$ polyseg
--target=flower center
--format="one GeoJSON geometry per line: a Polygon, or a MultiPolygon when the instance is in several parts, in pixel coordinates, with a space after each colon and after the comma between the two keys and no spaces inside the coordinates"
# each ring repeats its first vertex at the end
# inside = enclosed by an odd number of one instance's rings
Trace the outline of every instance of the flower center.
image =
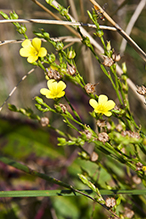
{"type": "Polygon", "coordinates": [[[100,104],[99,106],[98,104],[97,110],[99,113],[103,113],[103,112],[107,111],[104,105],[100,104]]]}

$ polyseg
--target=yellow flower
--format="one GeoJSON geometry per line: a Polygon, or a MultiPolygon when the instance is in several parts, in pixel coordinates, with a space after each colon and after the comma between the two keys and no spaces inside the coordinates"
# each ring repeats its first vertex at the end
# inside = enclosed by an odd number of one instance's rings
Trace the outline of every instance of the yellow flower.
{"type": "Polygon", "coordinates": [[[32,41],[32,42],[28,39],[24,40],[22,44],[23,49],[22,47],[20,50],[20,55],[23,57],[28,57],[27,60],[30,64],[31,63],[35,62],[38,58],[38,57],[42,57],[46,56],[47,52],[47,50],[43,47],[41,47],[41,40],[38,38],[34,38],[32,41]]]}
{"type": "Polygon", "coordinates": [[[143,166],[142,169],[145,173],[146,170],[146,166],[143,166]]]}
{"type": "Polygon", "coordinates": [[[41,94],[46,96],[46,98],[52,99],[59,98],[63,97],[65,95],[65,91],[62,91],[66,88],[66,84],[62,81],[57,82],[53,79],[51,79],[47,81],[47,85],[49,89],[44,88],[43,87],[40,91],[41,94]]]}
{"type": "Polygon", "coordinates": [[[115,102],[111,100],[108,100],[108,97],[105,95],[100,95],[98,99],[98,103],[96,100],[92,99],[90,99],[89,103],[94,109],[95,113],[107,115],[105,116],[111,116],[112,114],[109,110],[113,109],[115,105],[115,102]]]}

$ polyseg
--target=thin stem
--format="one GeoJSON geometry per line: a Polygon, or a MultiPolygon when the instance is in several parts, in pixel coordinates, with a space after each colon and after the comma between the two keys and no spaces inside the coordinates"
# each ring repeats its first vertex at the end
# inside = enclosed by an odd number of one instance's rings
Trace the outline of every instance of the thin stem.
{"type": "Polygon", "coordinates": [[[81,124],[82,122],[78,114],[74,109],[70,102],[66,96],[65,94],[65,98],[67,102],[71,108],[74,114],[79,121],[81,124]]]}

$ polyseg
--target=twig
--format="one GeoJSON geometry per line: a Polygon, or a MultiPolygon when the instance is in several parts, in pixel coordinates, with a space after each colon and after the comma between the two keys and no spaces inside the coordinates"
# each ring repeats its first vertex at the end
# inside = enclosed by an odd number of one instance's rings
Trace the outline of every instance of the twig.
{"type": "Polygon", "coordinates": [[[130,39],[130,36],[125,33],[127,32],[123,32],[125,31],[116,23],[115,22],[104,10],[95,0],[90,0],[91,3],[98,8],[101,14],[116,28],[120,35],[122,35],[127,41],[137,52],[146,63],[146,53],[136,44],[134,40],[133,41],[131,37],[130,39]]]}
{"type": "MultiPolygon", "coordinates": [[[[132,16],[130,21],[128,25],[127,26],[126,30],[125,31],[129,36],[131,32],[133,27],[141,12],[145,6],[146,2],[146,0],[141,0],[141,1],[137,7],[134,13],[133,12],[133,16],[132,16]]],[[[121,44],[120,51],[122,54],[123,54],[126,48],[127,42],[125,39],[123,39],[121,44]]]]}
{"type": "Polygon", "coordinates": [[[28,72],[27,73],[27,74],[22,77],[22,78],[12,90],[6,99],[3,103],[0,108],[0,113],[3,107],[7,102],[9,98],[10,98],[17,88],[22,81],[25,80],[28,75],[32,73],[35,69],[34,67],[33,69],[32,69],[28,72]]]}
{"type": "MultiPolygon", "coordinates": [[[[32,0],[32,1],[45,11],[51,15],[53,17],[58,20],[61,20],[58,16],[53,13],[47,8],[39,2],[36,0],[32,0]]],[[[80,35],[76,32],[77,31],[72,28],[67,26],[65,27],[71,32],[78,37],[80,37],[80,35]]]]}
{"type": "MultiPolygon", "coordinates": [[[[96,25],[87,23],[87,24],[82,23],[78,22],[62,21],[54,20],[38,19],[17,19],[13,20],[0,20],[0,24],[7,23],[19,22],[20,23],[33,23],[46,24],[50,24],[54,25],[54,24],[58,25],[73,26],[86,26],[92,28],[96,28],[96,25]]],[[[102,25],[98,26],[100,27],[100,29],[110,30],[113,31],[117,31],[117,29],[113,27],[102,25]]]]}

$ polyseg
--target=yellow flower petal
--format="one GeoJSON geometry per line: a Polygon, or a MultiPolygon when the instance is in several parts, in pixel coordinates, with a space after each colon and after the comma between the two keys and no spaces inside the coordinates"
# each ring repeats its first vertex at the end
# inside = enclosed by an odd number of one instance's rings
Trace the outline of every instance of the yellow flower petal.
{"type": "Polygon", "coordinates": [[[115,106],[115,102],[111,100],[109,100],[108,102],[107,100],[106,107],[109,111],[110,110],[114,108],[115,106]]]}
{"type": "Polygon", "coordinates": [[[50,90],[50,88],[51,84],[55,82],[55,80],[53,79],[51,79],[47,81],[47,85],[50,90]]]}
{"type": "Polygon", "coordinates": [[[93,99],[90,99],[89,102],[90,105],[95,109],[98,105],[97,101],[93,99]]]}
{"type": "Polygon", "coordinates": [[[104,113],[103,114],[107,116],[108,116],[108,117],[112,115],[113,114],[109,111],[104,113]]]}
{"type": "Polygon", "coordinates": [[[63,91],[59,92],[56,96],[56,98],[60,98],[64,96],[65,95],[65,91],[63,91]]]}
{"type": "Polygon", "coordinates": [[[32,45],[39,53],[39,51],[41,47],[41,40],[38,38],[34,38],[32,41],[32,45]]]}
{"type": "Polygon", "coordinates": [[[31,46],[31,41],[28,39],[27,39],[23,41],[21,45],[23,46],[21,47],[26,47],[31,46]]]}
{"type": "Polygon", "coordinates": [[[29,63],[33,63],[33,62],[37,61],[38,57],[36,56],[29,56],[27,59],[27,60],[29,63]]]}
{"type": "Polygon", "coordinates": [[[98,101],[99,104],[102,103],[106,102],[108,99],[109,98],[105,95],[100,95],[98,101]]]}
{"type": "Polygon", "coordinates": [[[39,57],[43,57],[47,55],[47,50],[43,47],[41,47],[38,54],[39,57]]]}
{"type": "Polygon", "coordinates": [[[45,88],[42,88],[40,91],[41,94],[46,95],[47,94],[49,90],[45,88]]]}
{"type": "Polygon", "coordinates": [[[57,89],[60,90],[64,90],[66,88],[66,84],[62,81],[60,81],[59,80],[57,89]]]}
{"type": "Polygon", "coordinates": [[[28,57],[29,51],[29,50],[25,48],[21,48],[19,52],[22,57],[28,57]]]}

